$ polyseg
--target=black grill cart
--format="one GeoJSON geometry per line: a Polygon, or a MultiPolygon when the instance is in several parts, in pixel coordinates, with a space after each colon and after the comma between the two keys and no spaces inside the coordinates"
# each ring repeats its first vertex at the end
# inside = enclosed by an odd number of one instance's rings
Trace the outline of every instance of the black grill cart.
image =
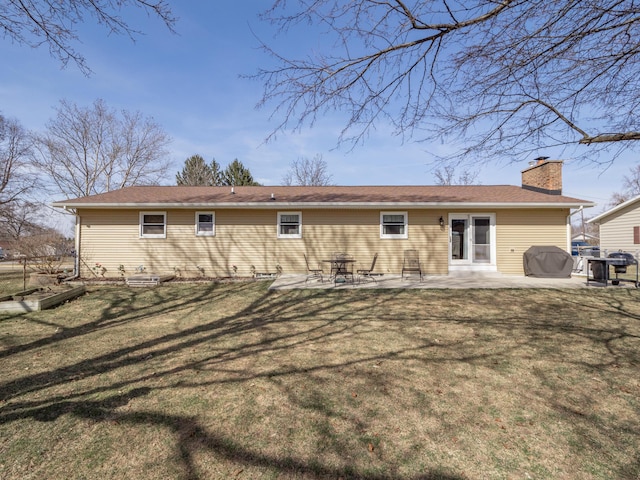
{"type": "Polygon", "coordinates": [[[625,252],[614,252],[605,257],[598,258],[594,257],[586,259],[588,263],[587,270],[587,285],[591,282],[604,283],[604,286],[608,286],[610,280],[612,285],[618,285],[622,282],[628,282],[633,283],[638,289],[639,283],[638,261],[632,254],[625,252]],[[627,273],[627,267],[635,265],[635,279],[631,278],[620,278],[619,275],[627,273]],[[614,269],[615,278],[610,277],[610,269],[612,266],[614,269]]]}

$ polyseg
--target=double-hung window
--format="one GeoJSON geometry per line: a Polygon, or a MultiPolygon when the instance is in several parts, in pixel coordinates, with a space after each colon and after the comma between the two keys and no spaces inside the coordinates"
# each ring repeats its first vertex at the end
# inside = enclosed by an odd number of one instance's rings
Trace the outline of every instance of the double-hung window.
{"type": "Polygon", "coordinates": [[[166,238],[166,212],[140,212],[140,238],[166,238]]]}
{"type": "Polygon", "coordinates": [[[380,237],[384,239],[404,239],[408,238],[408,216],[407,212],[380,212],[380,237]]]}
{"type": "Polygon", "coordinates": [[[196,212],[195,217],[195,234],[198,236],[215,236],[215,212],[196,212]]]}
{"type": "Polygon", "coordinates": [[[302,238],[302,229],[301,212],[278,212],[277,217],[278,238],[302,238]]]}

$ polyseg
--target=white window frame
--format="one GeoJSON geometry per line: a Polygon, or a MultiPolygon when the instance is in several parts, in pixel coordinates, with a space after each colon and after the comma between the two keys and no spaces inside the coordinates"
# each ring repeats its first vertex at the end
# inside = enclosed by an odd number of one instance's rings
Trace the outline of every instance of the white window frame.
{"type": "Polygon", "coordinates": [[[215,236],[216,221],[215,220],[215,211],[195,211],[195,236],[215,236]],[[199,217],[201,215],[212,215],[212,231],[200,230],[201,223],[199,217]]]}
{"type": "Polygon", "coordinates": [[[408,211],[380,211],[380,239],[408,239],[408,211]],[[404,218],[404,224],[403,222],[404,229],[404,233],[400,234],[393,234],[385,233],[384,228],[385,227],[384,218],[385,215],[402,215],[404,218]]]}
{"type": "Polygon", "coordinates": [[[166,238],[167,228],[167,215],[165,211],[141,211],[139,214],[139,232],[140,238],[166,238]],[[160,225],[157,223],[152,223],[144,224],[144,215],[162,215],[163,219],[163,234],[145,234],[144,229],[145,225],[160,225]]]}
{"type": "Polygon", "coordinates": [[[277,238],[302,238],[302,213],[299,211],[284,211],[280,212],[277,212],[277,238]],[[298,225],[298,232],[294,234],[285,234],[281,233],[281,226],[283,225],[281,221],[284,215],[298,215],[299,220],[298,225]]]}

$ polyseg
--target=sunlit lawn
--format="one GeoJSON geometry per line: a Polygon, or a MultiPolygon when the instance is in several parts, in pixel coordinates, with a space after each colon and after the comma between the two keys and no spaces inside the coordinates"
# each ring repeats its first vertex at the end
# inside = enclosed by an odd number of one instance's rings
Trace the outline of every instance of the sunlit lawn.
{"type": "Polygon", "coordinates": [[[0,295],[8,295],[23,290],[24,286],[28,284],[28,274],[24,273],[20,265],[10,265],[6,263],[5,265],[0,264],[0,295]]]}
{"type": "Polygon", "coordinates": [[[267,292],[268,282],[214,284],[171,284],[156,288],[92,287],[87,295],[52,310],[0,318],[0,478],[201,479],[223,478],[334,479],[637,479],[640,475],[640,295],[637,289],[620,288],[573,290],[383,290],[267,292]]]}

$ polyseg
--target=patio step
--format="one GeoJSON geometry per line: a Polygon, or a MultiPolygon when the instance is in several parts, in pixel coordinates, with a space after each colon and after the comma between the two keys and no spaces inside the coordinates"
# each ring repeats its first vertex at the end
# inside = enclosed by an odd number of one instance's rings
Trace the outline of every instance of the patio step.
{"type": "Polygon", "coordinates": [[[156,286],[163,282],[167,281],[175,277],[172,275],[148,275],[140,274],[131,276],[126,278],[126,284],[131,287],[139,287],[156,286]]]}

